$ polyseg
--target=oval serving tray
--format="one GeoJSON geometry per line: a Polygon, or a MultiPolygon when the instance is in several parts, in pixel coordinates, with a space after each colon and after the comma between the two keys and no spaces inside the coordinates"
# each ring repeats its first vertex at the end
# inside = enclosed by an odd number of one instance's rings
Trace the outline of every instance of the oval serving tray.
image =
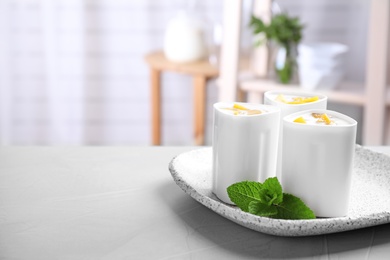
{"type": "Polygon", "coordinates": [[[172,159],[169,165],[169,169],[173,178],[176,183],[183,191],[208,208],[228,219],[245,227],[264,233],[281,236],[303,236],[327,234],[351,230],[383,224],[390,223],[390,157],[356,145],[351,191],[350,208],[347,216],[335,218],[321,218],[310,220],[285,220],[262,217],[244,212],[237,207],[221,202],[212,192],[212,147],[194,150],[189,152],[183,153],[172,159]]]}

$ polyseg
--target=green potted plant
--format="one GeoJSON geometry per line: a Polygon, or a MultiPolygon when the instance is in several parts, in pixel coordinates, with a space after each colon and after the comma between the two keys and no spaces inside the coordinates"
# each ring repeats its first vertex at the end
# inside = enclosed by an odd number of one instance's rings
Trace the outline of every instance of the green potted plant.
{"type": "MultiPolygon", "coordinates": [[[[280,82],[286,84],[290,83],[297,71],[297,46],[302,38],[302,31],[304,27],[297,17],[290,17],[286,12],[273,16],[269,24],[264,23],[262,20],[254,16],[251,17],[250,26],[253,30],[253,35],[262,35],[263,39],[268,40],[273,46],[277,48],[277,52],[274,66],[277,77],[280,82]]],[[[261,40],[256,44],[262,44],[261,40]]]]}

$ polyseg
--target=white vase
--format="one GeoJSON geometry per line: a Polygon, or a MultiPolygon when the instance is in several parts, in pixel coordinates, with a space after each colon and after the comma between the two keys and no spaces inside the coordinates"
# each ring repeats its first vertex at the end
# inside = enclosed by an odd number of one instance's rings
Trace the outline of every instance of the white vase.
{"type": "Polygon", "coordinates": [[[173,19],[169,21],[168,25],[165,32],[164,43],[164,53],[167,59],[176,62],[190,62],[203,59],[207,57],[207,46],[205,38],[205,31],[201,20],[194,15],[184,11],[180,11],[173,19]]]}

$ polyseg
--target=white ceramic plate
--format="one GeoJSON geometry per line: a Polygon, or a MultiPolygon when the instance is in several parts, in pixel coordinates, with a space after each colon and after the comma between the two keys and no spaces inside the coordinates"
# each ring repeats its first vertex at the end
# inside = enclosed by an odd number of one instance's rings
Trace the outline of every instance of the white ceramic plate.
{"type": "Polygon", "coordinates": [[[261,232],[274,235],[285,236],[304,236],[326,234],[351,230],[383,224],[390,223],[390,157],[359,146],[357,146],[356,150],[352,182],[350,209],[346,217],[332,218],[322,218],[311,220],[283,220],[257,216],[242,211],[237,207],[226,204],[220,201],[212,192],[212,148],[204,148],[195,150],[181,154],[174,158],[170,163],[169,168],[173,178],[178,186],[185,192],[203,205],[224,217],[245,227],[261,232]]]}

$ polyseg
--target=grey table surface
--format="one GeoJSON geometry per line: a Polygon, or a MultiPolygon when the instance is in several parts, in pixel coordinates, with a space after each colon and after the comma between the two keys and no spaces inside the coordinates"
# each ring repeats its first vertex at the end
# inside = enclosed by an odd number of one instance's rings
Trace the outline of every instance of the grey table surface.
{"type": "MultiPolygon", "coordinates": [[[[390,224],[334,234],[306,237],[279,237],[256,232],[236,224],[220,216],[198,203],[180,189],[174,182],[168,170],[168,164],[174,156],[201,147],[123,147],[0,147],[0,259],[388,259],[390,252],[390,224]]],[[[390,147],[370,147],[371,149],[390,155],[390,147]]]]}

